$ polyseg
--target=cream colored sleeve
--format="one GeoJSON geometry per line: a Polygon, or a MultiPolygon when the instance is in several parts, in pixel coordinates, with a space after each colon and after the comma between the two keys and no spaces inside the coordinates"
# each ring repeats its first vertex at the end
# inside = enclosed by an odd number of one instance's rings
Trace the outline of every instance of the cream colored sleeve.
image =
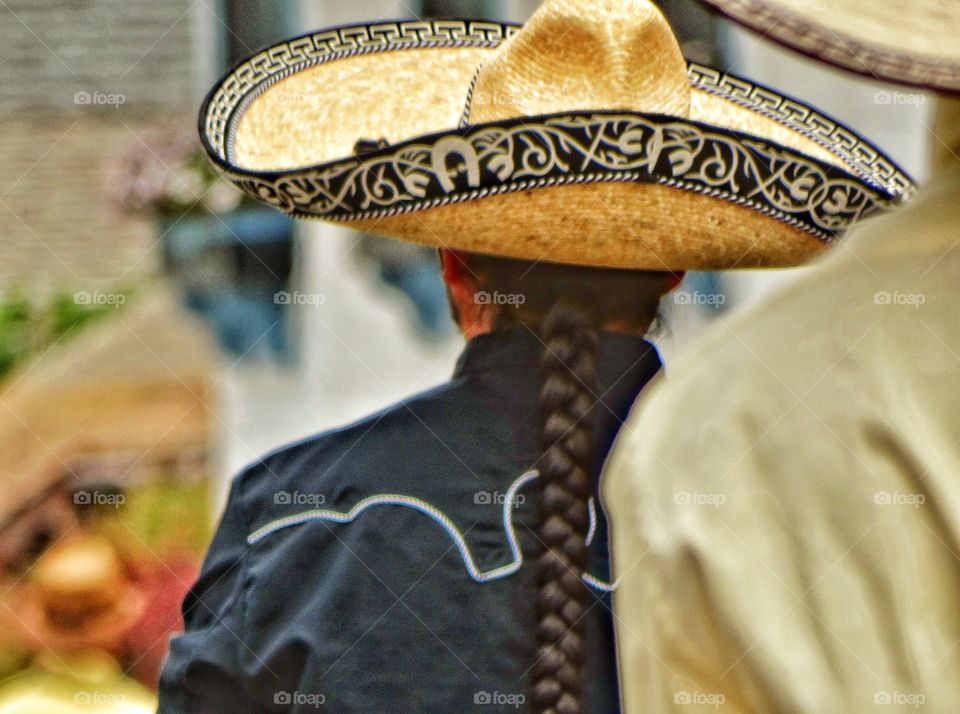
{"type": "MultiPolygon", "coordinates": [[[[909,502],[916,480],[876,445],[896,438],[878,426],[875,434],[847,414],[848,428],[828,425],[780,385],[755,374],[735,384],[717,378],[716,372],[685,384],[663,384],[632,414],[615,446],[603,478],[604,505],[611,518],[614,575],[618,582],[614,601],[622,687],[626,714],[670,712],[799,712],[804,714],[918,711],[937,711],[958,694],[958,627],[955,604],[958,563],[925,512],[909,502]]],[[[826,386],[806,399],[828,398],[841,407],[845,400],[826,386]]]]}

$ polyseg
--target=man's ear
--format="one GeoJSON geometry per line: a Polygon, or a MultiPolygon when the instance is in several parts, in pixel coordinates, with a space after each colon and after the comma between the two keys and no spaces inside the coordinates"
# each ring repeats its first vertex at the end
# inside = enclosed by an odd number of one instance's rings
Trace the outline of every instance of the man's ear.
{"type": "Polygon", "coordinates": [[[473,302],[478,286],[476,277],[469,267],[466,254],[452,249],[440,248],[443,279],[451,296],[458,305],[465,301],[473,302]]]}
{"type": "Polygon", "coordinates": [[[466,257],[462,252],[447,248],[439,248],[439,254],[442,270],[443,279],[448,286],[455,282],[462,280],[463,274],[468,271],[466,261],[466,257]]]}
{"type": "Polygon", "coordinates": [[[440,257],[443,276],[448,292],[454,316],[465,338],[470,339],[491,329],[490,322],[492,313],[487,310],[488,305],[478,301],[479,280],[469,265],[468,255],[452,249],[440,248],[440,257]]]}

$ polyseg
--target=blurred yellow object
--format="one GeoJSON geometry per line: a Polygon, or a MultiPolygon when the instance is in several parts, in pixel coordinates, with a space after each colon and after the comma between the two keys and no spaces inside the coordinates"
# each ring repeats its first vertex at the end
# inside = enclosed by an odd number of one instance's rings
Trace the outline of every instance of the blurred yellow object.
{"type": "Polygon", "coordinates": [[[125,637],[142,614],[147,604],[146,596],[129,579],[113,545],[101,536],[81,534],[61,541],[43,554],[32,571],[17,607],[25,639],[38,650],[60,653],[96,648],[114,652],[120,648],[125,637]]]}
{"type": "Polygon", "coordinates": [[[91,650],[64,657],[48,654],[39,658],[34,666],[0,684],[0,714],[145,714],[154,712],[157,704],[155,695],[136,681],[125,677],[116,661],[108,653],[91,650]]]}

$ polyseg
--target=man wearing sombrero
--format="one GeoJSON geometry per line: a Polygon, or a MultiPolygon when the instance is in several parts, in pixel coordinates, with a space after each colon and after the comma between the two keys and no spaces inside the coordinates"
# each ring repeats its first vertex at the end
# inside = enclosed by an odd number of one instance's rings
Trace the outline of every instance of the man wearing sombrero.
{"type": "Polygon", "coordinates": [[[603,492],[613,532],[614,574],[621,578],[615,599],[624,701],[627,712],[790,712],[806,714],[902,711],[955,712],[960,696],[960,208],[960,98],[947,96],[960,91],[960,3],[935,0],[900,3],[823,0],[709,0],[733,18],[789,46],[872,77],[938,90],[937,120],[930,128],[936,160],[932,178],[902,210],[864,223],[805,275],[759,306],[724,322],[640,401],[622,431],[605,471],[603,492]]]}
{"type": "Polygon", "coordinates": [[[355,424],[270,453],[239,476],[199,580],[184,603],[186,633],[173,641],[161,686],[162,712],[312,711],[349,712],[453,712],[515,709],[540,712],[613,712],[619,708],[610,605],[606,518],[596,502],[599,469],[626,410],[661,364],[653,346],[644,339],[662,297],[688,268],[791,265],[819,251],[854,221],[891,206],[911,187],[908,179],[881,151],[817,110],[748,81],[685,61],[661,13],[646,0],[547,0],[523,28],[487,22],[441,21],[388,22],[318,31],[265,50],[235,68],[213,89],[201,113],[201,133],[211,159],[246,192],[295,216],[320,218],[438,247],[455,318],[468,341],[451,382],[355,424]]]}

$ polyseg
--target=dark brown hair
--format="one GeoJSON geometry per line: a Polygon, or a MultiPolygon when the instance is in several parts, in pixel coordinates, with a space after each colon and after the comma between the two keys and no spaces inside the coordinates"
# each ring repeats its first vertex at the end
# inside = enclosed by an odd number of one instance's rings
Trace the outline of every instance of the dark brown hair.
{"type": "Polygon", "coordinates": [[[670,273],[579,267],[471,254],[464,256],[467,267],[474,275],[484,298],[477,301],[497,309],[496,329],[525,328],[534,331],[543,343],[540,384],[541,439],[542,454],[539,460],[539,525],[537,535],[543,547],[537,561],[537,660],[533,668],[531,712],[557,714],[577,714],[582,711],[584,646],[583,622],[589,596],[582,578],[587,562],[588,499],[591,493],[594,438],[591,411],[598,399],[597,349],[600,327],[614,323],[620,328],[640,333],[647,331],[656,317],[660,299],[670,285],[670,273]]]}

